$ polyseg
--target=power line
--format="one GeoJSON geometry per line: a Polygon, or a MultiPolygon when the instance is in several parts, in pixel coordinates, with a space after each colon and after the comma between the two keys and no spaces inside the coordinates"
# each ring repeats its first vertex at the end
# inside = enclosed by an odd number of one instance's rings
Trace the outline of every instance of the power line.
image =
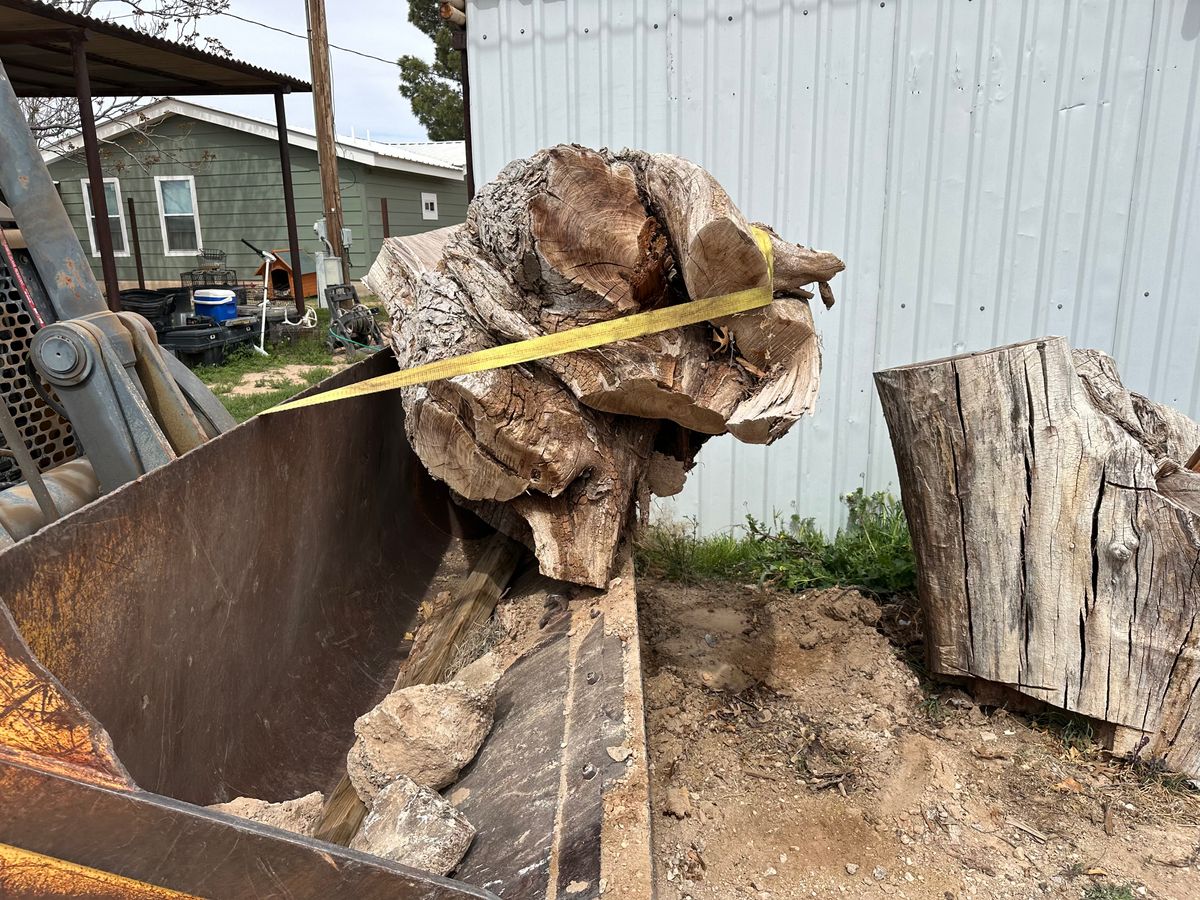
{"type": "MultiPolygon", "coordinates": [[[[229,17],[245,23],[254,25],[307,42],[309,39],[307,35],[297,33],[256,20],[244,17],[234,13],[223,10],[210,10],[208,14],[212,14],[229,17]]],[[[344,52],[399,68],[399,63],[395,60],[391,60],[373,55],[368,53],[332,43],[329,43],[329,47],[344,52]]],[[[128,14],[120,16],[114,16],[108,21],[117,21],[123,19],[134,19],[139,18],[139,14],[128,14]]]]}
{"type": "MultiPolygon", "coordinates": [[[[256,20],[248,18],[223,10],[218,10],[215,14],[228,17],[302,40],[308,41],[307,35],[298,34],[294,32],[256,20]]],[[[361,51],[335,44],[331,42],[328,47],[393,66],[399,67],[399,63],[394,60],[390,60],[361,51]]]]}

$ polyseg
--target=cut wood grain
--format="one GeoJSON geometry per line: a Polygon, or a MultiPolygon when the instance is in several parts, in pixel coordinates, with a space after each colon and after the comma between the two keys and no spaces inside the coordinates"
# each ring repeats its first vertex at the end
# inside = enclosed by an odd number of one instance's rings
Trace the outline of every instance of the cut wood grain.
{"type": "Polygon", "coordinates": [[[828,283],[844,266],[836,256],[787,242],[768,228],[774,264],[771,270],[749,223],[719,184],[704,169],[678,157],[634,151],[614,153],[560,145],[510,164],[472,200],[465,224],[427,234],[386,240],[366,282],[385,301],[392,320],[391,342],[402,368],[678,303],[769,285],[777,300],[761,310],[514,367],[401,389],[410,443],[430,472],[487,521],[533,547],[546,576],[599,587],[612,577],[616,549],[634,511],[660,485],[678,491],[680,478],[648,478],[667,454],[682,478],[707,436],[729,433],[746,442],[770,444],[813,408],[819,383],[820,347],[809,303],[814,283],[827,304],[833,302],[828,283]]]}
{"type": "MultiPolygon", "coordinates": [[[[512,578],[525,551],[520,544],[499,533],[488,540],[470,572],[454,590],[451,605],[419,634],[396,680],[393,691],[413,685],[438,683],[444,680],[458,644],[474,627],[487,621],[512,578]]],[[[348,847],[368,811],[344,772],[327,799],[314,832],[315,838],[348,847]]]]}
{"type": "Polygon", "coordinates": [[[1149,735],[1143,758],[1163,761],[1172,769],[1200,775],[1200,710],[1193,701],[1200,679],[1200,516],[1194,488],[1200,477],[1179,466],[1200,440],[1200,423],[1124,388],[1111,359],[1096,351],[1071,351],[1063,338],[1044,338],[989,351],[877,372],[876,382],[895,450],[904,504],[916,552],[930,666],[938,674],[973,676],[1002,684],[1045,702],[1149,735]]]}

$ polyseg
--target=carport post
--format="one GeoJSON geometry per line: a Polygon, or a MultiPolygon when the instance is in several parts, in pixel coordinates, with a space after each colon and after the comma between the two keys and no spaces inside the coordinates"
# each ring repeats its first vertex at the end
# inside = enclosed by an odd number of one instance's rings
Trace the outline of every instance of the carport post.
{"type": "Polygon", "coordinates": [[[284,97],[284,92],[276,92],[274,96],[277,128],[277,139],[279,150],[290,256],[291,260],[291,273],[294,299],[297,313],[303,315],[305,311],[305,303],[296,215],[284,97]]]}
{"type": "Polygon", "coordinates": [[[74,75],[89,182],[89,187],[94,220],[93,227],[100,256],[108,308],[113,311],[120,311],[119,285],[117,277],[108,210],[106,205],[103,174],[100,160],[85,46],[87,36],[86,32],[72,40],[74,75]]]}

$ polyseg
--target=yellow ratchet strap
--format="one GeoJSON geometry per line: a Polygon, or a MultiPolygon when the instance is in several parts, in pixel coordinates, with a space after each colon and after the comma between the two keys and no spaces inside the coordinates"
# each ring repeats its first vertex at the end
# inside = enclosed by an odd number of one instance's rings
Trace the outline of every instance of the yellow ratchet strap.
{"type": "Polygon", "coordinates": [[[769,235],[755,226],[752,233],[767,262],[768,280],[766,285],[592,324],[444,359],[366,380],[326,392],[287,402],[266,410],[264,414],[277,413],[518,364],[597,347],[621,340],[631,339],[747,311],[769,305],[772,300],[773,256],[769,235]]]}

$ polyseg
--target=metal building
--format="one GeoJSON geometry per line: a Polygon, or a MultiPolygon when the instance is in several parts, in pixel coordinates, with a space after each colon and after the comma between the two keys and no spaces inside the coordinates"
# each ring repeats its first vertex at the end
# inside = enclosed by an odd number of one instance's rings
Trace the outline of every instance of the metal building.
{"type": "Polygon", "coordinates": [[[826,353],[818,413],[769,449],[717,438],[707,445],[683,495],[666,505],[670,515],[695,517],[707,533],[777,512],[801,514],[829,527],[842,520],[841,495],[856,488],[897,490],[891,450],[870,377],[873,369],[1051,334],[1113,353],[1129,386],[1200,418],[1200,0],[564,0],[470,0],[468,12],[475,175],[481,184],[511,159],[563,140],[595,146],[634,146],[684,155],[708,166],[750,218],[769,222],[791,240],[838,252],[848,267],[833,283],[840,302],[830,311],[814,310],[826,353]]]}

